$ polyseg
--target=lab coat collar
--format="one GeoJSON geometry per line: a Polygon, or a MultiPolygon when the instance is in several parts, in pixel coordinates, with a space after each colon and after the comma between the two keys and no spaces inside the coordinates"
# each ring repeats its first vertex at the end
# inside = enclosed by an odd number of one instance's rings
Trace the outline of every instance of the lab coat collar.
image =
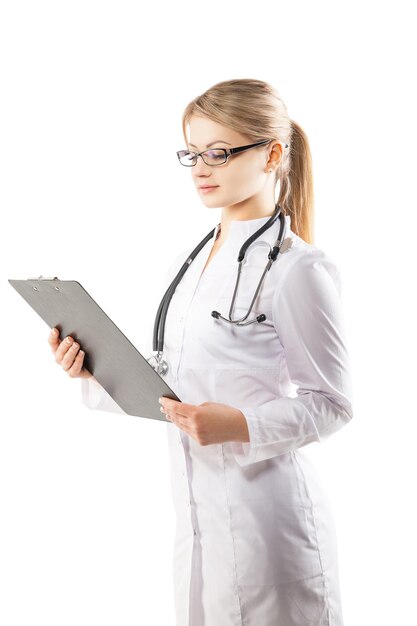
{"type": "MultiPolygon", "coordinates": [[[[232,245],[234,248],[238,243],[241,247],[244,242],[270,219],[270,216],[260,218],[247,220],[231,220],[229,227],[229,232],[223,245],[232,245]]],[[[261,240],[265,240],[269,242],[277,239],[279,231],[279,219],[258,238],[261,240]]],[[[285,219],[286,229],[285,227],[284,236],[288,236],[291,228],[291,216],[286,214],[285,219]]],[[[222,224],[220,222],[215,229],[213,241],[214,242],[222,224]]]]}

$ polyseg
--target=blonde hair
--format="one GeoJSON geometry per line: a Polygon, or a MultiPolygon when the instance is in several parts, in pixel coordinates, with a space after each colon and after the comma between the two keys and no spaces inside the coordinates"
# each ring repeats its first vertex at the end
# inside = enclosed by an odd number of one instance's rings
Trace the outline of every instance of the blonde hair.
{"type": "Polygon", "coordinates": [[[294,233],[309,243],[313,243],[314,200],[311,152],[306,134],[298,124],[289,118],[286,106],[275,88],[263,81],[254,79],[233,79],[217,83],[191,101],[185,108],[182,119],[184,139],[188,142],[186,128],[192,115],[203,116],[232,129],[248,137],[248,144],[267,138],[281,141],[283,145],[288,144],[288,148],[283,149],[282,158],[276,172],[276,183],[280,180],[280,191],[278,202],[284,215],[291,215],[291,227],[294,233]]]}

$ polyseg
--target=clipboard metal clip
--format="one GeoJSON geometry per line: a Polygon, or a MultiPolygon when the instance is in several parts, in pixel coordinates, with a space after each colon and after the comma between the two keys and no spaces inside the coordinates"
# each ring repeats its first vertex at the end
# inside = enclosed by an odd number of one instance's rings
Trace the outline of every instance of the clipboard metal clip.
{"type": "Polygon", "coordinates": [[[31,278],[26,279],[28,280],[59,280],[58,277],[45,277],[41,275],[40,276],[31,278]]]}

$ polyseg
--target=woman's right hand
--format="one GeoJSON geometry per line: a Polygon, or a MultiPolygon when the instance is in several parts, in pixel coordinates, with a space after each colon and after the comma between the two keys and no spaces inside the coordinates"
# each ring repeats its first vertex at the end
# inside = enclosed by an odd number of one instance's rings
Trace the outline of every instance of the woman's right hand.
{"type": "Polygon", "coordinates": [[[49,334],[48,341],[57,362],[71,378],[82,378],[96,380],[94,377],[83,365],[85,353],[80,348],[79,343],[74,341],[72,337],[68,336],[64,339],[60,341],[58,329],[53,328],[49,334]]]}

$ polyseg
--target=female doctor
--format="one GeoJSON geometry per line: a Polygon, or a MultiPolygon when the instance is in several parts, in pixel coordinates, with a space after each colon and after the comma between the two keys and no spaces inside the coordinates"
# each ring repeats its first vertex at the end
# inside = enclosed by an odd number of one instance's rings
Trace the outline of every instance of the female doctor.
{"type": "MultiPolygon", "coordinates": [[[[189,103],[183,114],[183,130],[186,148],[177,153],[180,163],[188,169],[205,207],[222,208],[221,219],[193,260],[189,262],[194,246],[180,253],[169,268],[165,282],[167,288],[186,262],[187,269],[174,290],[167,312],[162,352],[153,342],[156,368],[165,364],[164,378],[183,402],[161,397],[161,409],[167,418],[173,497],[177,518],[174,558],[176,626],[343,626],[338,573],[336,536],[331,509],[313,466],[301,448],[313,442],[323,442],[352,418],[352,387],[341,305],[341,281],[335,261],[312,243],[313,190],[311,159],[307,137],[299,125],[290,119],[285,105],[274,87],[260,80],[241,79],[219,82],[189,103]],[[279,199],[275,205],[275,187],[279,180],[279,199]]],[[[70,336],[61,342],[57,332],[48,339],[57,361],[71,377],[82,377],[82,398],[89,408],[124,413],[83,365],[84,354],[70,336]]]]}

